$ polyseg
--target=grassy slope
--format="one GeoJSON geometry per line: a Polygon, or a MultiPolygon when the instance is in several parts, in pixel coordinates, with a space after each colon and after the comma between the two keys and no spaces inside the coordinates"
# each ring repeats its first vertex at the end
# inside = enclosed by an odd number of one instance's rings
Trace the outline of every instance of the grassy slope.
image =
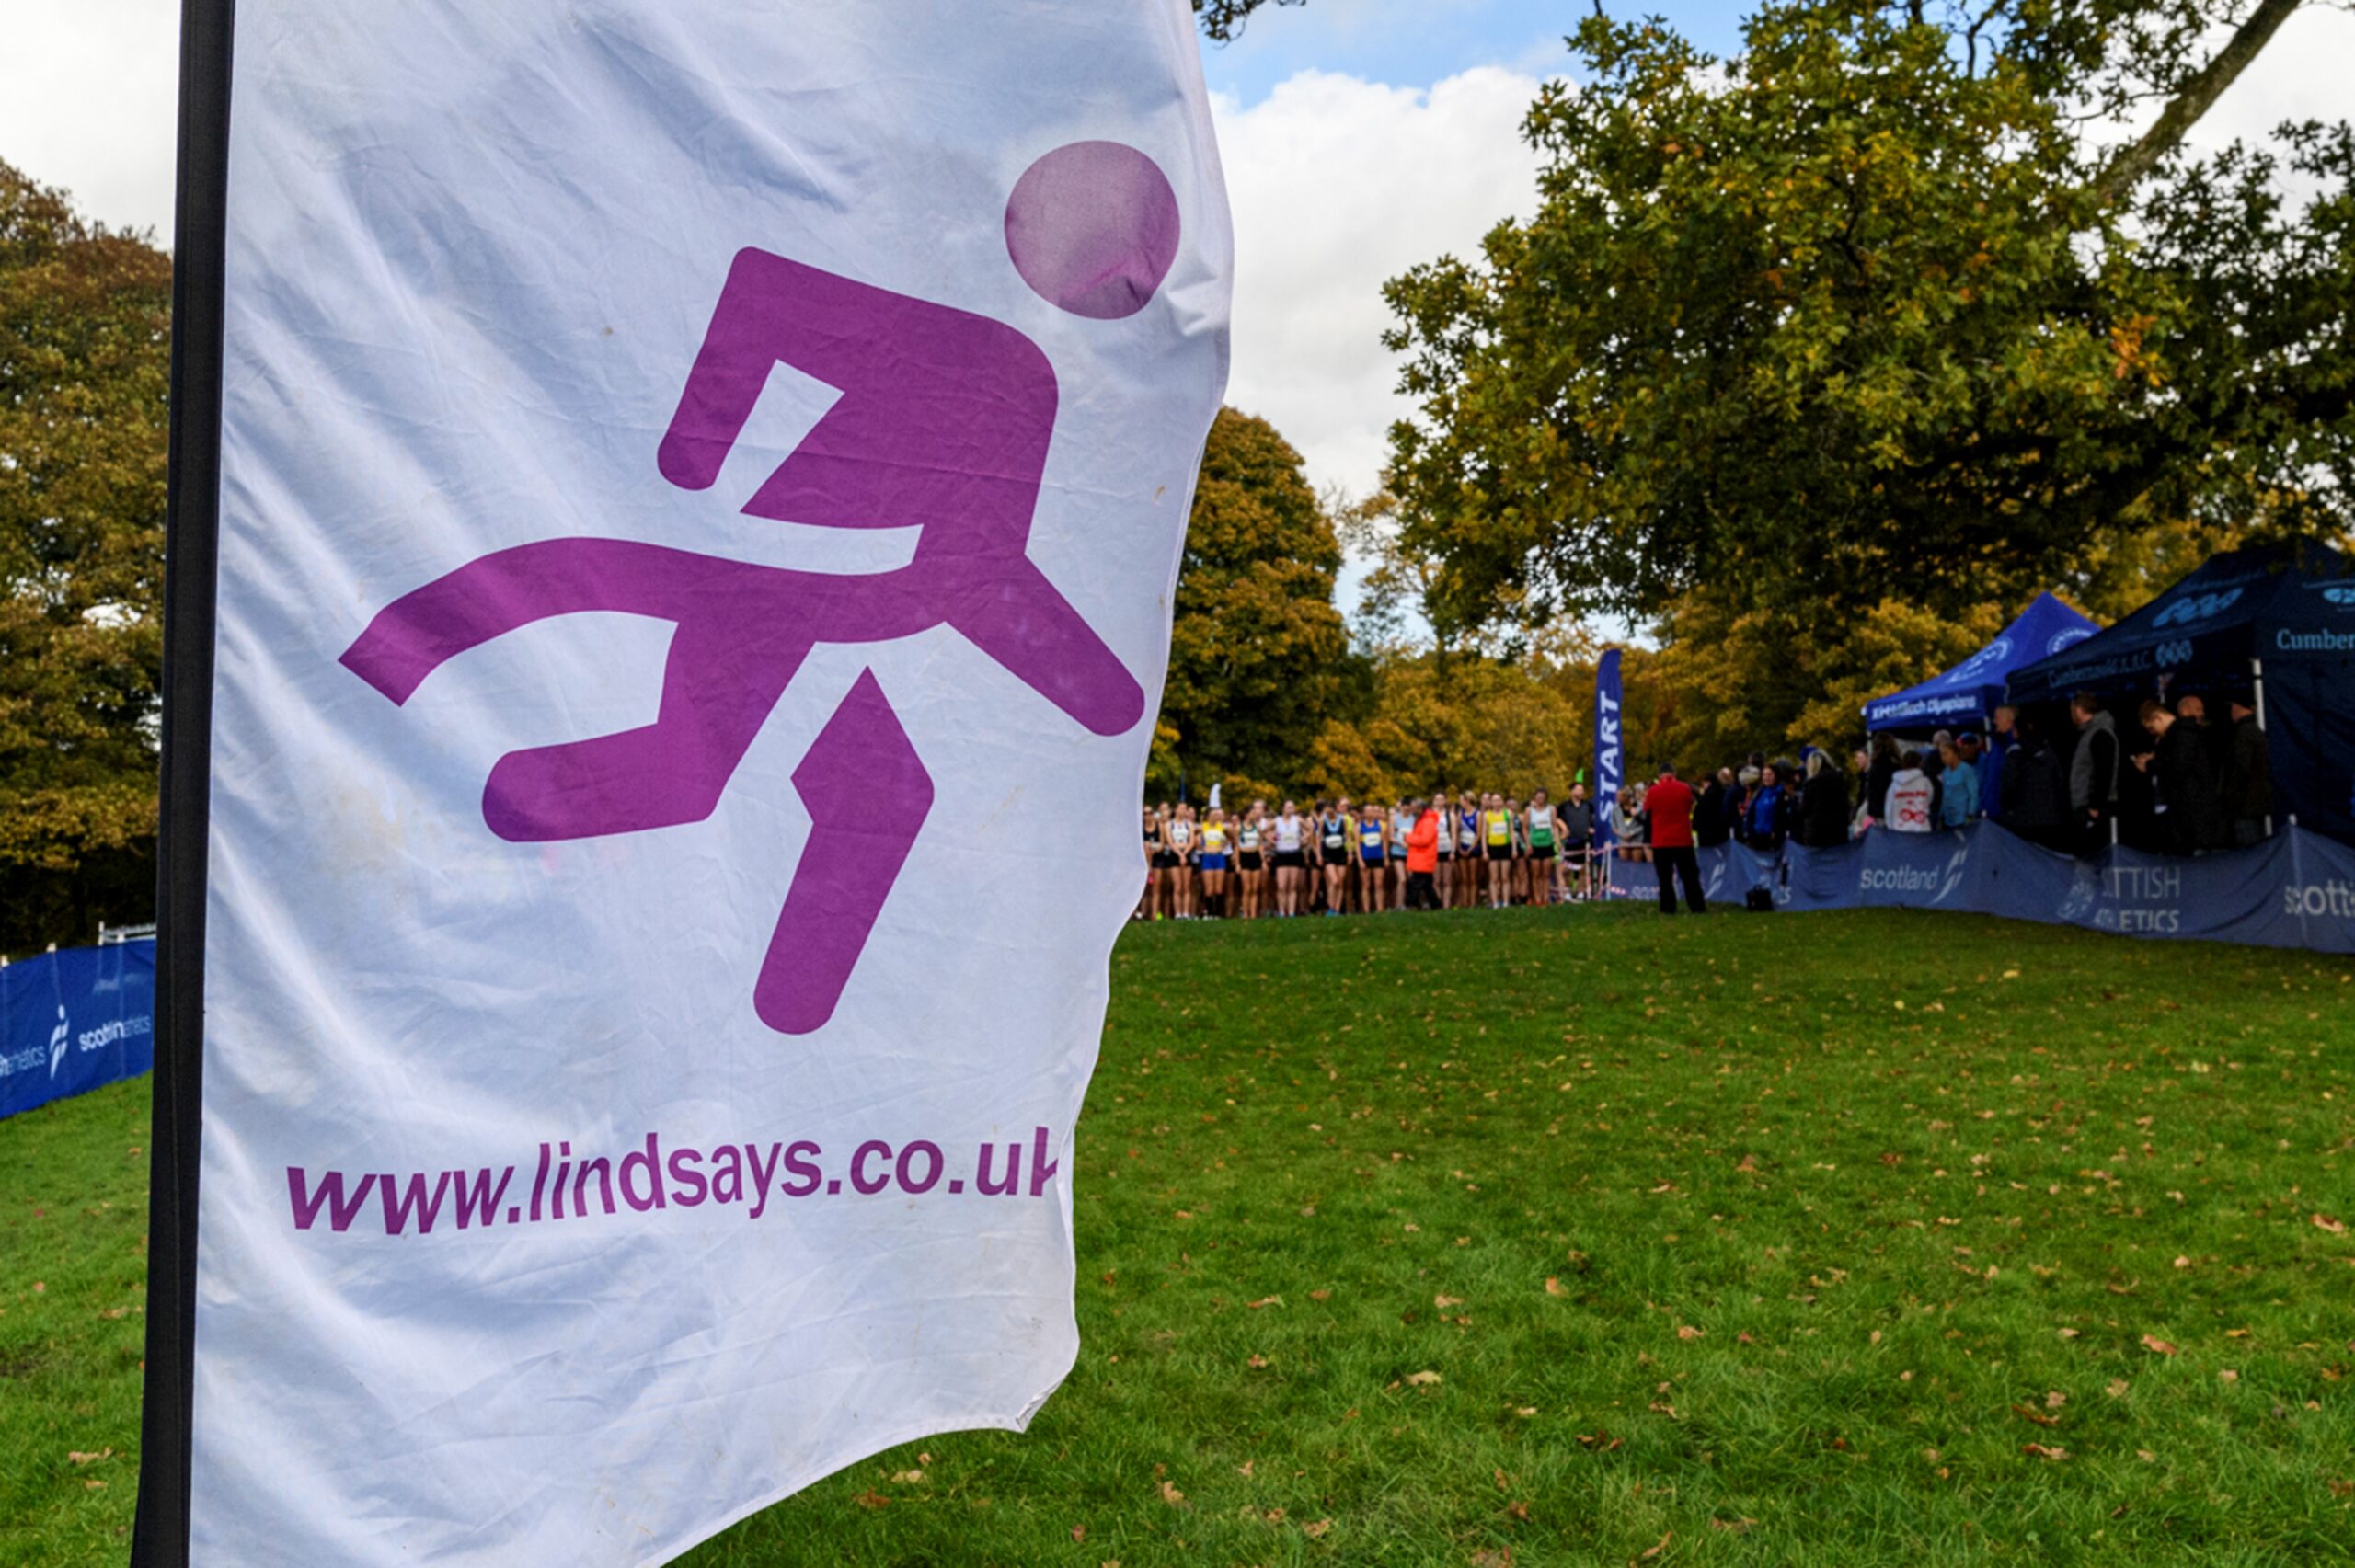
{"type": "MultiPolygon", "coordinates": [[[[690,1559],[698,1563],[1488,1563],[1671,1562],[2179,1562],[2305,1564],[2355,1554],[2355,1236],[2315,1225],[2315,1214],[2354,1222],[2355,988],[2344,960],[2111,939],[1958,916],[1858,914],[1678,921],[1627,909],[1132,930],[1116,959],[1114,1016],[1079,1139],[1082,1364],[1028,1435],[940,1437],[866,1463],[739,1527],[690,1559]]],[[[0,1562],[92,1561],[128,1524],[135,1428],[142,1084],[0,1125],[0,1562]]]]}

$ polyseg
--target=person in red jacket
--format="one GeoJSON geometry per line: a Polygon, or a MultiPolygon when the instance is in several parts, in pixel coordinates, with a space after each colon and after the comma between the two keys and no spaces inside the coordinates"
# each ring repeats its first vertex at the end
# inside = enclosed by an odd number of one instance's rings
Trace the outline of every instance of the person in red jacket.
{"type": "Polygon", "coordinates": [[[1676,880],[1682,878],[1686,904],[1695,915],[1707,912],[1694,845],[1693,819],[1694,797],[1692,789],[1677,777],[1673,765],[1664,765],[1647,796],[1651,846],[1660,892],[1660,905],[1662,914],[1677,913],[1676,880]]]}
{"type": "Polygon", "coordinates": [[[1435,910],[1441,908],[1435,887],[1441,822],[1438,812],[1419,799],[1410,807],[1416,819],[1406,836],[1407,908],[1435,910]]]}

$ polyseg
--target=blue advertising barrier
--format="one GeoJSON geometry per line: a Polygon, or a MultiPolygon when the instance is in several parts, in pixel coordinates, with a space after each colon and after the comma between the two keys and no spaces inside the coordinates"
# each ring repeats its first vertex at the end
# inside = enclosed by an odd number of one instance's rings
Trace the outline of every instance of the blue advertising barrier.
{"type": "Polygon", "coordinates": [[[152,1067],[155,943],[149,939],[102,947],[63,950],[0,967],[0,1118],[145,1072],[152,1067]]]}
{"type": "MultiPolygon", "coordinates": [[[[2084,861],[2031,844],[1993,823],[1982,822],[1928,835],[1878,830],[1837,848],[1789,847],[1776,854],[1732,845],[1698,851],[1707,900],[1738,909],[1752,887],[1769,887],[1777,909],[1794,910],[1885,908],[1952,910],[2137,935],[2219,941],[2355,955],[2355,849],[2293,825],[2257,847],[2182,859],[2115,847],[2084,861]]],[[[1650,864],[1614,859],[1610,888],[1615,897],[1656,898],[1658,883],[1650,864]]]]}

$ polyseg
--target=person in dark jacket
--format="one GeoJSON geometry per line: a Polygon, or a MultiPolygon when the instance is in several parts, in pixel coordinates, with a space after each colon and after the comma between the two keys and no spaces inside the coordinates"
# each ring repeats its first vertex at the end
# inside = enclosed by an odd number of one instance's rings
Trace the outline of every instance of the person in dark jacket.
{"type": "Polygon", "coordinates": [[[1988,733],[1982,739],[1979,755],[1981,810],[1989,819],[2001,820],[2003,814],[2002,779],[2006,758],[2018,738],[2018,720],[2016,707],[2004,704],[1993,710],[1988,733]]]}
{"type": "Polygon", "coordinates": [[[2270,786],[2269,741],[2251,704],[2234,697],[2230,705],[2231,724],[2223,793],[2230,844],[2235,847],[2251,847],[2264,841],[2273,810],[2270,786]]]}
{"type": "Polygon", "coordinates": [[[1886,797],[1888,789],[1900,767],[1900,752],[1895,738],[1884,732],[1873,739],[1871,765],[1865,778],[1865,801],[1868,816],[1876,824],[1884,821],[1887,815],[1886,797]]]}
{"type": "Polygon", "coordinates": [[[1731,768],[1721,768],[1715,776],[1705,777],[1696,796],[1694,813],[1694,837],[1699,847],[1722,848],[1730,835],[1730,826],[1728,819],[1726,794],[1733,786],[1734,777],[1731,768]]]}
{"type": "Polygon", "coordinates": [[[2079,829],[2079,853],[2091,856],[2110,843],[2120,804],[2119,782],[2120,746],[2113,717],[2102,710],[2099,700],[2090,692],[2078,692],[2071,701],[2071,715],[2079,731],[2069,764],[2070,805],[2079,829]]]}
{"type": "Polygon", "coordinates": [[[1757,772],[1746,766],[1738,770],[1725,770],[1720,773],[1732,773],[1735,776],[1726,783],[1721,799],[1723,816],[1722,828],[1725,841],[1736,841],[1740,839],[1750,796],[1757,783],[1757,772]]]}
{"type": "Polygon", "coordinates": [[[2137,756],[2135,764],[2148,773],[2154,789],[2159,846],[2167,853],[2186,855],[2219,847],[2223,836],[2221,801],[2209,751],[2197,723],[2153,700],[2142,704],[2138,717],[2157,744],[2149,760],[2137,756]]]}
{"type": "Polygon", "coordinates": [[[1800,843],[1810,848],[1832,848],[1847,841],[1850,807],[1847,779],[1829,753],[1819,750],[1809,755],[1801,791],[1798,838],[1800,843]]]}
{"type": "Polygon", "coordinates": [[[2037,721],[2020,718],[2005,755],[2001,789],[2005,805],[2003,825],[2027,841],[2062,853],[2070,851],[2071,823],[2068,778],[2061,761],[2037,721]]]}

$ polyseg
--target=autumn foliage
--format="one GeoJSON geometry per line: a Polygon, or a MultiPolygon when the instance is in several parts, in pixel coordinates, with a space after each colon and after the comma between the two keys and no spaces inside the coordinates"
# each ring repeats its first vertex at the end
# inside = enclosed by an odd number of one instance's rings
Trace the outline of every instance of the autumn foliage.
{"type": "Polygon", "coordinates": [[[64,196],[0,162],[0,943],[24,943],[29,920],[82,921],[93,875],[127,877],[127,909],[98,911],[121,921],[144,918],[140,851],[154,836],[170,285],[169,260],[144,238],[107,229],[77,216],[64,196]]]}

